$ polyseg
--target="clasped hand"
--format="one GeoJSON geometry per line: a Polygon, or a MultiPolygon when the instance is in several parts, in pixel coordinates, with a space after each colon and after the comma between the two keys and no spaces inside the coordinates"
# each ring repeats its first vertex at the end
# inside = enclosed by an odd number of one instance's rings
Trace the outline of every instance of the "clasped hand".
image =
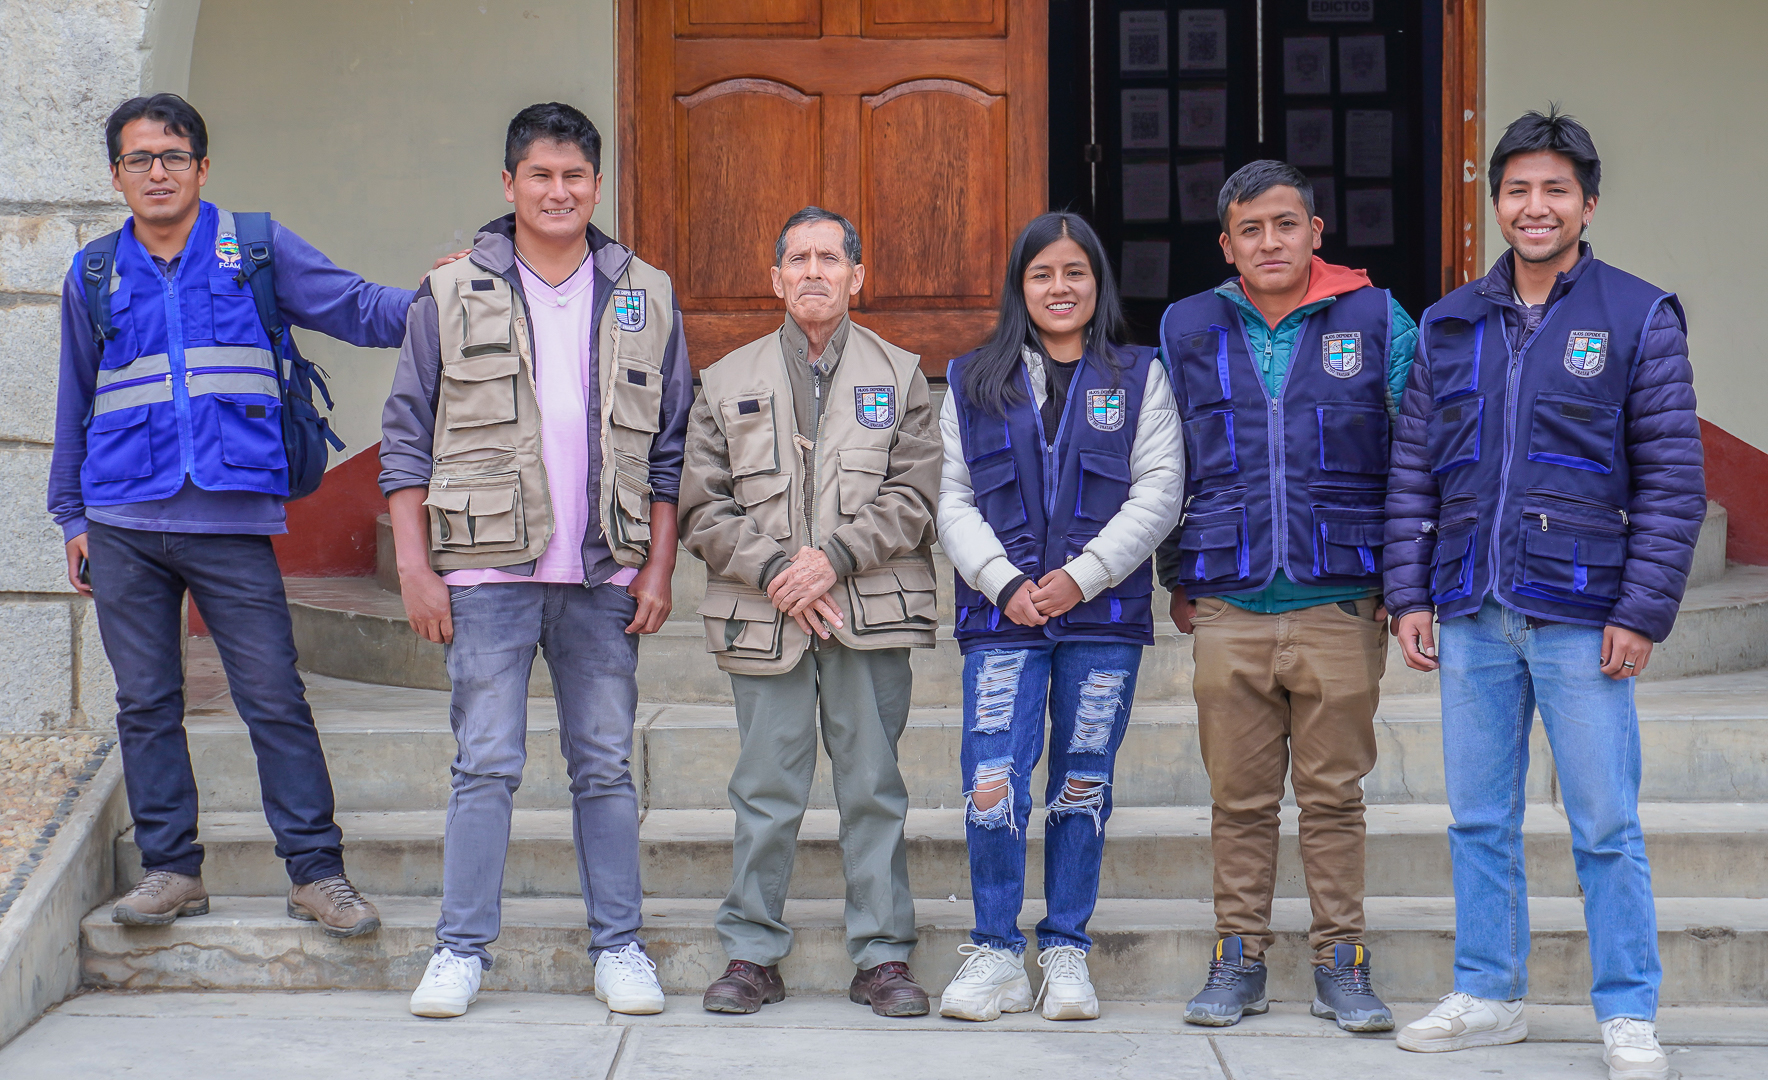
{"type": "Polygon", "coordinates": [[[820,549],[804,546],[792,558],[791,562],[769,582],[766,591],[775,608],[790,616],[807,633],[826,639],[831,636],[831,628],[843,627],[842,611],[830,593],[838,579],[826,555],[820,549]]]}
{"type": "Polygon", "coordinates": [[[1048,573],[1034,585],[1031,581],[1023,582],[1003,611],[1013,622],[1028,627],[1044,625],[1049,619],[1065,614],[1084,599],[1079,587],[1065,570],[1059,568],[1048,573]]]}

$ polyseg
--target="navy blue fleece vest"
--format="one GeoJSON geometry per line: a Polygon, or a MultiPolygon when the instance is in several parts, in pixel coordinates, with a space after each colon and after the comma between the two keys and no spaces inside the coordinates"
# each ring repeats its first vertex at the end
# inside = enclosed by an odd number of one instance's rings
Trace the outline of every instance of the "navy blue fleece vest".
{"type": "MultiPolygon", "coordinates": [[[[1144,347],[1119,348],[1115,373],[1107,372],[1092,353],[1084,357],[1074,373],[1053,448],[1047,451],[1043,425],[1022,366],[1016,369],[1022,395],[1002,419],[980,410],[964,393],[964,369],[975,353],[953,360],[948,370],[949,390],[956,402],[964,453],[979,510],[1017,568],[1035,581],[1079,555],[1128,498],[1131,483],[1130,458],[1154,350],[1144,347]]],[[[1005,617],[993,603],[955,574],[956,636],[963,652],[1045,640],[1114,642],[1141,645],[1153,644],[1151,561],[1145,561],[1121,582],[1040,627],[1024,627],[1005,617]]]]}
{"type": "Polygon", "coordinates": [[[1625,405],[1648,318],[1660,301],[1675,297],[1638,278],[1596,260],[1548,311],[1520,354],[1511,350],[1500,306],[1470,285],[1456,290],[1426,312],[1422,334],[1434,401],[1427,425],[1431,467],[1438,479],[1440,502],[1431,591],[1441,619],[1476,612],[1489,593],[1517,610],[1552,620],[1600,625],[1619,596],[1629,524],[1626,510],[1632,485],[1625,448],[1625,405]]]}
{"type": "Polygon", "coordinates": [[[1215,292],[1194,295],[1170,306],[1162,320],[1162,350],[1178,397],[1187,454],[1186,505],[1179,536],[1179,577],[1192,597],[1261,590],[1280,568],[1298,584],[1379,588],[1389,439],[1386,387],[1391,304],[1387,291],[1366,287],[1344,295],[1304,319],[1280,393],[1273,399],[1254,360],[1238,307],[1215,292]]]}

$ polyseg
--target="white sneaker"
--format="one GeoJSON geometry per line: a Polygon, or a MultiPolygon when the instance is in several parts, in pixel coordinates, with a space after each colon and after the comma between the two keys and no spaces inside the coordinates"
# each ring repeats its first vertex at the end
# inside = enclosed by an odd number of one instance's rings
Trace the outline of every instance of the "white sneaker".
{"type": "Polygon", "coordinates": [[[480,986],[483,968],[479,959],[473,956],[456,954],[446,948],[439,948],[431,957],[422,980],[410,998],[410,1011],[417,1016],[444,1018],[462,1015],[475,1000],[480,986]]]}
{"type": "Polygon", "coordinates": [[[1604,1061],[1608,1066],[1610,1080],[1665,1080],[1669,1069],[1667,1056],[1659,1044],[1653,1022],[1629,1018],[1618,1018],[1604,1022],[1600,1025],[1605,1047],[1604,1061]]]}
{"type": "Polygon", "coordinates": [[[1478,998],[1459,992],[1454,992],[1441,999],[1440,1004],[1425,1016],[1402,1029],[1395,1040],[1403,1050],[1418,1052],[1443,1052],[1520,1042],[1527,1038],[1527,1029],[1522,1000],[1506,1001],[1478,998]]]}
{"type": "Polygon", "coordinates": [[[1045,970],[1040,993],[1041,1015],[1049,1021],[1098,1019],[1099,1005],[1089,974],[1085,951],[1076,946],[1064,945],[1041,949],[1038,960],[1039,966],[1045,970]]]}
{"type": "Polygon", "coordinates": [[[1022,955],[990,946],[964,943],[957,950],[968,957],[941,996],[940,1016],[977,1021],[992,1021],[1005,1012],[1024,1012],[1030,1010],[1034,1002],[1022,955]]]}
{"type": "Polygon", "coordinates": [[[626,1014],[655,1014],[664,1011],[665,999],[656,975],[656,965],[646,954],[641,943],[633,942],[621,948],[604,950],[596,960],[594,982],[595,997],[607,1004],[611,1011],[626,1014]]]}

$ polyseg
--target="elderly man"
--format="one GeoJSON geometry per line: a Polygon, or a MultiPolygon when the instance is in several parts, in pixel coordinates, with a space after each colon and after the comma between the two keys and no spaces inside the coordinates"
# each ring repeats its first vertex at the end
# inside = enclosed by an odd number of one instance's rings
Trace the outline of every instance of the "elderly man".
{"type": "Polygon", "coordinates": [[[852,224],[833,212],[809,206],[790,217],[778,238],[772,281],[788,312],[781,330],[735,350],[702,373],[703,394],[691,412],[679,511],[682,543],[709,566],[703,615],[710,649],[732,681],[742,749],[728,789],[736,815],[733,882],[716,923],[731,963],[703,997],[708,1011],[750,1013],[785,996],[777,965],[791,950],[792,932],[782,919],[797,837],[814,775],[817,713],[833,767],[847,890],[848,954],[858,967],[849,998],[885,1016],[925,1015],[929,1002],[905,963],[917,940],[902,831],[908,798],[895,756],[910,704],[909,648],[933,646],[937,607],[930,554],[941,451],[928,389],[916,358],[848,319],[849,304],[864,282],[860,240],[852,224]]]}

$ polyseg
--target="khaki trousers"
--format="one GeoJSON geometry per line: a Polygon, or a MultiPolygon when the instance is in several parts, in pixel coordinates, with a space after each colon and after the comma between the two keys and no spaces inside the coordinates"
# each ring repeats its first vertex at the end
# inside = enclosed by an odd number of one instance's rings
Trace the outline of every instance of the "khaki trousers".
{"type": "Polygon", "coordinates": [[[1355,617],[1333,603],[1277,614],[1255,614],[1218,598],[1198,599],[1194,621],[1194,694],[1198,706],[1200,750],[1211,785],[1215,915],[1218,936],[1241,936],[1248,960],[1260,958],[1275,939],[1269,927],[1279,842],[1279,809],[1289,772],[1299,810],[1300,851],[1313,915],[1309,938],[1317,963],[1329,957],[1335,943],[1364,943],[1365,831],[1362,781],[1377,760],[1373,723],[1386,656],[1386,626],[1371,619],[1376,599],[1359,600],[1355,617]]]}

